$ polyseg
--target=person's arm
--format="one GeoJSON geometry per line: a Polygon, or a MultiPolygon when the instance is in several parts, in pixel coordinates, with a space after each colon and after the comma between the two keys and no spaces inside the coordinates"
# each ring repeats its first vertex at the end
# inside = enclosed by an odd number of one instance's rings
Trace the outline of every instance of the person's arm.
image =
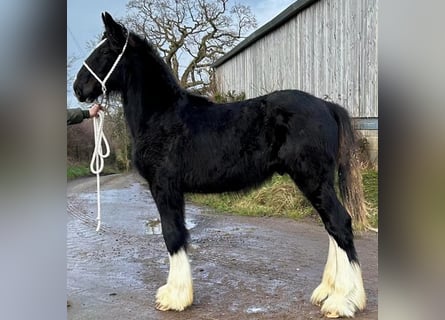
{"type": "Polygon", "coordinates": [[[83,121],[83,119],[88,118],[90,117],[90,113],[89,110],[83,110],[80,108],[73,108],[71,109],[67,109],[67,125],[70,125],[79,123],[83,121]]]}

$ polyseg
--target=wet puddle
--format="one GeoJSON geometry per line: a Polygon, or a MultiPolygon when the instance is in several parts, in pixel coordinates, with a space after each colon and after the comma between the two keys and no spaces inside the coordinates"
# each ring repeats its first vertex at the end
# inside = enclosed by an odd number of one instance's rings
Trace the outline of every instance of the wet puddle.
{"type": "MultiPolygon", "coordinates": [[[[162,234],[162,229],[161,222],[158,218],[150,220],[146,221],[145,222],[145,234],[150,235],[158,235],[162,234]]],[[[188,230],[192,229],[196,226],[196,222],[192,219],[188,218],[186,220],[186,227],[188,230]]]]}
{"type": "Polygon", "coordinates": [[[267,308],[261,307],[257,307],[253,306],[248,308],[244,311],[248,314],[267,313],[265,312],[267,312],[267,308]]]}
{"type": "Polygon", "coordinates": [[[159,219],[154,219],[156,220],[149,220],[145,222],[145,234],[150,235],[158,235],[162,233],[162,231],[161,224],[159,219]]]}
{"type": "MultiPolygon", "coordinates": [[[[107,189],[101,190],[102,218],[103,230],[107,227],[117,229],[124,230],[134,235],[162,235],[162,228],[160,218],[154,202],[148,190],[141,184],[136,183],[122,189],[107,189]]],[[[77,193],[77,198],[83,202],[88,203],[92,205],[92,210],[86,214],[81,212],[77,215],[85,221],[95,223],[97,196],[96,192],[77,193]]],[[[197,224],[194,218],[189,218],[200,211],[196,208],[192,206],[186,208],[186,228],[189,230],[194,228],[197,224]]]]}

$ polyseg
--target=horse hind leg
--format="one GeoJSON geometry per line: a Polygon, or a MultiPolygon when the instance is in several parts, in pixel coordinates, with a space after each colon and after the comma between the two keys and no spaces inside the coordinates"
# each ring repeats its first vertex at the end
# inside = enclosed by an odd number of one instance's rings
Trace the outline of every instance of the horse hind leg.
{"type": "Polygon", "coordinates": [[[353,236],[351,224],[351,218],[339,201],[336,195],[333,187],[325,187],[321,193],[314,202],[318,203],[316,207],[321,216],[329,235],[330,244],[327,262],[321,284],[314,292],[311,299],[314,302],[322,303],[321,311],[328,317],[334,318],[339,317],[352,317],[357,310],[363,310],[366,304],[366,300],[360,266],[358,260],[353,241],[353,236]],[[325,296],[319,294],[324,291],[325,296]]]}
{"type": "Polygon", "coordinates": [[[314,305],[321,306],[324,301],[332,294],[334,290],[336,271],[337,264],[336,261],[336,249],[335,240],[329,235],[329,248],[327,260],[324,270],[321,283],[318,286],[313,292],[311,296],[311,301],[314,305]]]}
{"type": "MultiPolygon", "coordinates": [[[[335,277],[333,283],[332,289],[328,297],[322,302],[321,312],[330,318],[345,317],[353,317],[356,311],[360,311],[364,309],[366,305],[366,299],[360,266],[358,260],[352,261],[349,258],[345,250],[341,248],[333,237],[330,237],[334,248],[335,254],[334,253],[336,267],[335,270],[335,277]]],[[[313,296],[317,293],[314,291],[313,296]]]]}
{"type": "Polygon", "coordinates": [[[184,204],[183,195],[178,192],[173,192],[171,188],[164,189],[157,186],[151,186],[153,196],[157,205],[161,218],[162,232],[169,254],[169,259],[170,265],[167,283],[159,288],[156,295],[156,307],[158,310],[165,311],[169,310],[182,311],[193,303],[193,284],[189,260],[186,252],[188,232],[185,227],[184,212],[184,204]]]}
{"type": "Polygon", "coordinates": [[[295,174],[291,175],[301,190],[319,213],[329,235],[329,251],[327,260],[320,285],[314,291],[311,297],[311,302],[317,305],[321,305],[321,310],[324,315],[331,318],[344,317],[353,317],[356,311],[365,309],[366,299],[360,267],[354,245],[351,223],[351,218],[337,198],[333,185],[333,174],[321,174],[327,170],[320,170],[311,174],[295,174]]]}

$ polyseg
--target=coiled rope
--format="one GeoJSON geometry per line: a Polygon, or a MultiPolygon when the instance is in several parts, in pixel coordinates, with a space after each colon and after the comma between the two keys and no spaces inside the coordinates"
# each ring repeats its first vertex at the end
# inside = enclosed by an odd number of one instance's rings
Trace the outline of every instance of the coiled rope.
{"type": "Polygon", "coordinates": [[[94,137],[95,145],[92,157],[90,164],[90,171],[96,175],[97,207],[97,226],[96,231],[100,231],[101,221],[101,210],[100,187],[100,174],[103,170],[104,166],[104,159],[110,155],[110,149],[109,144],[107,140],[103,131],[104,119],[104,113],[101,109],[98,113],[98,116],[93,118],[94,133],[94,137]],[[105,153],[101,145],[104,144],[105,148],[105,153]]]}
{"type": "MultiPolygon", "coordinates": [[[[100,187],[100,174],[103,170],[104,166],[104,159],[109,156],[110,150],[108,142],[103,132],[104,122],[104,113],[101,109],[98,113],[98,117],[93,118],[94,133],[95,145],[94,150],[90,164],[90,171],[94,174],[96,174],[97,202],[97,226],[96,231],[100,231],[101,221],[101,210],[100,187]],[[105,152],[103,152],[102,144],[105,144],[105,152]]],[[[101,104],[105,109],[108,107],[107,91],[106,84],[107,81],[116,67],[123,55],[127,46],[129,37],[129,33],[127,30],[127,37],[121,53],[119,54],[107,75],[106,75],[102,81],[97,74],[91,69],[85,61],[82,63],[85,67],[95,78],[100,84],[102,89],[103,97],[101,104]]],[[[101,46],[108,38],[104,38],[93,50],[101,46]]]]}

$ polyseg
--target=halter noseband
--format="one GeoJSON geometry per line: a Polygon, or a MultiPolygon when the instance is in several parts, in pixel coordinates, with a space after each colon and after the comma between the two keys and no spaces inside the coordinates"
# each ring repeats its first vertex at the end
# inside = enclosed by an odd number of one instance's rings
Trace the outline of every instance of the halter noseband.
{"type": "MultiPolygon", "coordinates": [[[[101,80],[95,72],[90,68],[86,62],[84,60],[83,64],[88,71],[92,74],[101,85],[104,98],[105,98],[107,90],[106,87],[106,83],[114,70],[121,59],[126,49],[128,42],[130,33],[127,30],[127,35],[126,40],[121,53],[119,54],[111,68],[103,80],[101,80]]],[[[107,39],[108,38],[104,38],[95,48],[96,49],[97,48],[104,43],[107,39]]]]}

